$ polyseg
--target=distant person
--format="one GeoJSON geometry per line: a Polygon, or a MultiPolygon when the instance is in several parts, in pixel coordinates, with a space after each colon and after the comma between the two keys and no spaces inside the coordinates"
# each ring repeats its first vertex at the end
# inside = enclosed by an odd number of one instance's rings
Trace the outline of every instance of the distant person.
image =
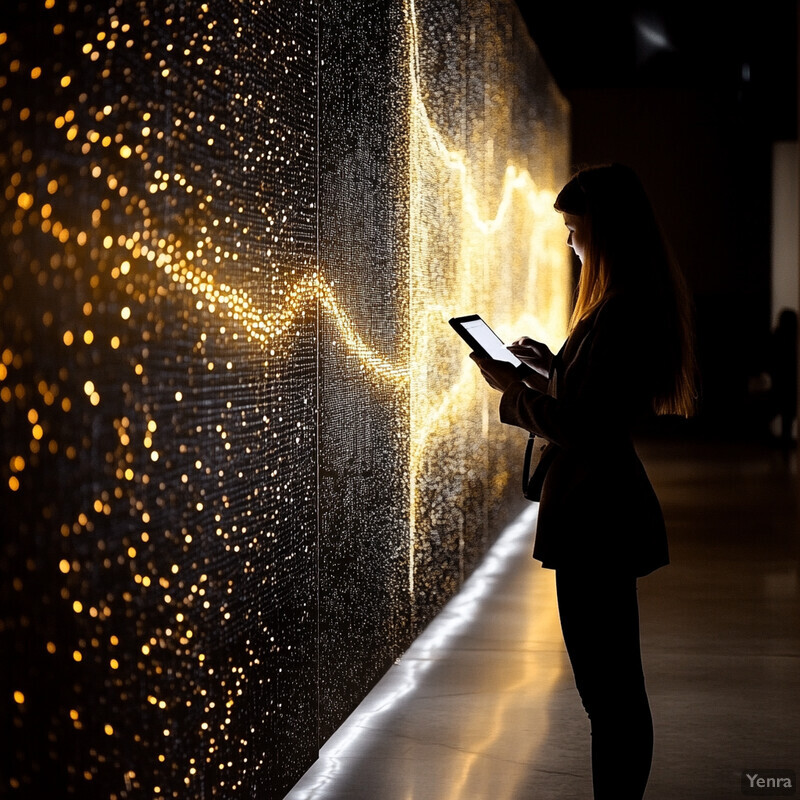
{"type": "Polygon", "coordinates": [[[781,310],[777,324],[771,335],[770,362],[771,391],[773,399],[772,408],[775,416],[779,417],[780,427],[779,439],[782,450],[787,453],[791,450],[793,442],[793,427],[797,412],[797,382],[798,378],[797,369],[798,353],[797,349],[798,323],[797,313],[789,308],[781,310]]]}
{"type": "Polygon", "coordinates": [[[661,507],[634,448],[631,432],[636,422],[649,413],[691,416],[696,403],[695,372],[688,295],[680,273],[670,258],[645,190],[631,169],[616,164],[580,170],[559,193],[555,204],[569,232],[567,242],[582,263],[576,300],[565,345],[554,356],[546,345],[523,336],[509,347],[526,368],[472,355],[490,386],[501,391],[500,420],[531,432],[545,448],[534,447],[538,462],[525,495],[540,502],[534,556],[554,571],[562,632],[580,696],[591,721],[593,787],[595,800],[641,800],[648,780],[652,760],[653,727],[640,654],[637,579],[668,563],[668,545],[661,507]]]}

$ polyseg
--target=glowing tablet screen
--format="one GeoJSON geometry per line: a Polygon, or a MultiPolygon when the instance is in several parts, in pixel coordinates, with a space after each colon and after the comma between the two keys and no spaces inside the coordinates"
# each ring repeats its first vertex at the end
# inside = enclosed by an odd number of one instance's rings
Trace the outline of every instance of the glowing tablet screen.
{"type": "Polygon", "coordinates": [[[515,366],[520,366],[521,362],[511,353],[507,349],[504,343],[479,315],[471,315],[470,316],[451,319],[450,324],[473,349],[477,354],[486,355],[496,360],[505,361],[515,366]]]}

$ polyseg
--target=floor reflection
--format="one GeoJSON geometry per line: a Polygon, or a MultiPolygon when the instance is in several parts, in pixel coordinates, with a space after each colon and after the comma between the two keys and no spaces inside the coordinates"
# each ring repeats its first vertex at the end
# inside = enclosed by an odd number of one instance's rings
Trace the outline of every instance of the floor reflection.
{"type": "MultiPolygon", "coordinates": [[[[643,460],[661,498],[670,531],[672,564],[639,582],[644,663],[655,721],[656,743],[648,800],[712,800],[740,796],[743,771],[768,768],[800,770],[800,593],[796,463],[784,461],[769,445],[654,441],[640,445],[643,460]]],[[[553,575],[529,558],[535,509],[532,505],[505,533],[482,567],[323,749],[319,760],[288,796],[288,800],[497,800],[591,798],[588,729],[565,655],[556,611],[553,575]]]]}

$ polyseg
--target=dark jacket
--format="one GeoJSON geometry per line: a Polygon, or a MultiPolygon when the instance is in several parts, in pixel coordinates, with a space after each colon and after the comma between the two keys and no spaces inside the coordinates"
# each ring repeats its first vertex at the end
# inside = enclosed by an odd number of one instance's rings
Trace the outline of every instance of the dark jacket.
{"type": "Polygon", "coordinates": [[[648,349],[646,311],[619,294],[606,300],[591,316],[578,324],[554,359],[546,394],[517,382],[504,391],[500,405],[500,420],[542,436],[548,443],[534,477],[542,482],[534,555],[545,567],[557,569],[568,567],[605,569],[639,577],[669,563],[666,533],[661,507],[633,445],[632,430],[638,419],[649,413],[658,367],[648,349]]]}

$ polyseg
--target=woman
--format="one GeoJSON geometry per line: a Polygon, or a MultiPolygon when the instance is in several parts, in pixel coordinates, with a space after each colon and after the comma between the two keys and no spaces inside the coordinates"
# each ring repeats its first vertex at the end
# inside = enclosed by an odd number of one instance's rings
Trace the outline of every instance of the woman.
{"type": "Polygon", "coordinates": [[[580,170],[559,193],[555,205],[569,230],[567,241],[581,261],[581,273],[567,340],[556,356],[543,344],[523,336],[508,348],[528,367],[516,369],[505,363],[473,356],[490,385],[502,392],[499,417],[505,423],[521,427],[545,443],[525,496],[540,500],[534,555],[545,567],[554,569],[562,631],[580,696],[591,721],[594,799],[639,800],[644,793],[652,761],[653,731],[640,654],[636,579],[668,563],[667,541],[662,511],[633,444],[632,429],[648,413],[691,415],[696,398],[689,306],[685,286],[668,253],[646,193],[632,169],[616,164],[580,170]]]}

